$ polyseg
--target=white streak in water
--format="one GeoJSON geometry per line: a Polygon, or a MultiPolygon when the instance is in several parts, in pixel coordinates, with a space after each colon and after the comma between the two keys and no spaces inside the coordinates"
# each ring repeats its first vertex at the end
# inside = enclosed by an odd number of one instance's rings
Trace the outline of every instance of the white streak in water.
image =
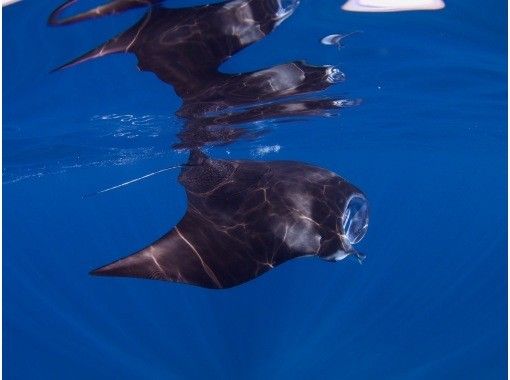
{"type": "Polygon", "coordinates": [[[159,170],[128,181],[112,187],[98,191],[89,195],[89,196],[96,195],[104,193],[120,188],[124,187],[142,180],[156,175],[173,169],[180,168],[180,165],[176,166],[174,166],[159,170]]]}

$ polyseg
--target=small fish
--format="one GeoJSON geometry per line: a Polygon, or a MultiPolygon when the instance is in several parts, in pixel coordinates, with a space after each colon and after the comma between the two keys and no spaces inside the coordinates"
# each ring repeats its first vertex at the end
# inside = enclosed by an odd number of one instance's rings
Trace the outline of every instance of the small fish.
{"type": "Polygon", "coordinates": [[[357,33],[361,33],[361,31],[353,31],[353,32],[345,34],[332,34],[325,37],[321,39],[321,43],[324,45],[334,45],[338,47],[339,48],[343,46],[342,41],[347,37],[357,33]]]}

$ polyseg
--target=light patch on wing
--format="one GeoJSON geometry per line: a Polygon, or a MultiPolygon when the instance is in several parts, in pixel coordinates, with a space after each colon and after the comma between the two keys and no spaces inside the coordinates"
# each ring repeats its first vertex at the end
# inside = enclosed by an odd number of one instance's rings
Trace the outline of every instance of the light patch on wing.
{"type": "Polygon", "coordinates": [[[305,79],[305,75],[303,71],[294,64],[282,64],[269,69],[259,71],[251,75],[252,78],[259,78],[266,81],[272,92],[285,93],[294,91],[305,79]]]}
{"type": "Polygon", "coordinates": [[[292,201],[293,207],[285,217],[283,222],[276,224],[273,228],[274,233],[286,244],[289,249],[303,253],[313,254],[318,252],[320,248],[321,237],[316,229],[317,225],[312,218],[312,212],[313,198],[302,191],[289,194],[288,198],[292,201]]]}
{"type": "Polygon", "coordinates": [[[223,32],[227,35],[231,35],[237,37],[242,45],[247,45],[258,40],[262,39],[265,35],[260,28],[254,19],[253,13],[249,2],[240,1],[238,0],[226,4],[224,8],[227,12],[225,16],[225,20],[223,23],[223,32]],[[232,22],[230,13],[233,9],[236,13],[236,17],[239,22],[232,22]]]}
{"type": "Polygon", "coordinates": [[[156,253],[154,247],[151,246],[149,252],[151,253],[146,253],[146,254],[154,263],[159,270],[163,275],[166,280],[168,277],[165,270],[160,264],[158,260],[156,259],[155,254],[156,253]]]}
{"type": "Polygon", "coordinates": [[[320,235],[316,233],[314,224],[308,220],[302,220],[288,227],[287,232],[285,236],[284,241],[288,248],[299,252],[312,254],[317,252],[320,248],[320,243],[321,239],[320,235]]]}
{"type": "Polygon", "coordinates": [[[222,286],[220,282],[212,270],[203,259],[193,244],[187,239],[185,237],[176,226],[175,230],[180,238],[186,243],[195,255],[199,260],[205,272],[215,284],[218,288],[222,288],[222,286]]]}
{"type": "Polygon", "coordinates": [[[303,216],[307,218],[311,218],[312,214],[312,210],[313,198],[309,195],[301,191],[296,193],[292,193],[288,195],[289,198],[292,202],[295,210],[299,212],[299,216],[303,216]]]}
{"type": "Polygon", "coordinates": [[[308,171],[305,176],[306,181],[313,183],[324,181],[328,179],[336,176],[336,174],[330,171],[326,170],[315,170],[313,171],[308,171]]]}

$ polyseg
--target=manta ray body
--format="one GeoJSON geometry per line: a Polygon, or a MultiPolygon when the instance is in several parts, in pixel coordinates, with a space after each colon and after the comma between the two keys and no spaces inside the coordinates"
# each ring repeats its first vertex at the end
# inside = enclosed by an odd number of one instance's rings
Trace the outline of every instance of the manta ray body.
{"type": "Polygon", "coordinates": [[[235,160],[213,160],[198,150],[193,150],[179,177],[179,181],[185,188],[188,201],[187,211],[181,221],[169,232],[149,246],[134,254],[93,271],[93,275],[136,277],[180,282],[208,288],[228,288],[246,282],[291,259],[303,256],[318,256],[327,260],[339,260],[351,255],[363,258],[352,246],[363,237],[368,225],[368,208],[365,197],[361,191],[331,171],[297,162],[287,161],[262,162],[235,160]]]}

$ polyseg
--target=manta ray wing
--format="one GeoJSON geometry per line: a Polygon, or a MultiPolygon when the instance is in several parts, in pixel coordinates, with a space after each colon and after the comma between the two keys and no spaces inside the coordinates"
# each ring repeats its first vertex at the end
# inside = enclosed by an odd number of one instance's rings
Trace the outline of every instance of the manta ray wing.
{"type": "Polygon", "coordinates": [[[179,96],[187,98],[208,89],[208,84],[217,84],[233,75],[218,72],[219,66],[237,52],[263,38],[292,13],[299,1],[295,0],[288,8],[283,9],[280,0],[231,1],[209,5],[184,8],[166,8],[159,5],[159,1],[116,0],[112,2],[75,16],[60,20],[59,17],[63,10],[71,5],[73,1],[66,3],[55,10],[49,18],[49,25],[64,25],[110,14],[119,13],[131,8],[150,5],[146,14],[136,24],[105,43],[56,69],[63,69],[93,59],[120,52],[132,53],[137,56],[139,70],[152,72],[161,80],[174,86],[179,96]]]}

